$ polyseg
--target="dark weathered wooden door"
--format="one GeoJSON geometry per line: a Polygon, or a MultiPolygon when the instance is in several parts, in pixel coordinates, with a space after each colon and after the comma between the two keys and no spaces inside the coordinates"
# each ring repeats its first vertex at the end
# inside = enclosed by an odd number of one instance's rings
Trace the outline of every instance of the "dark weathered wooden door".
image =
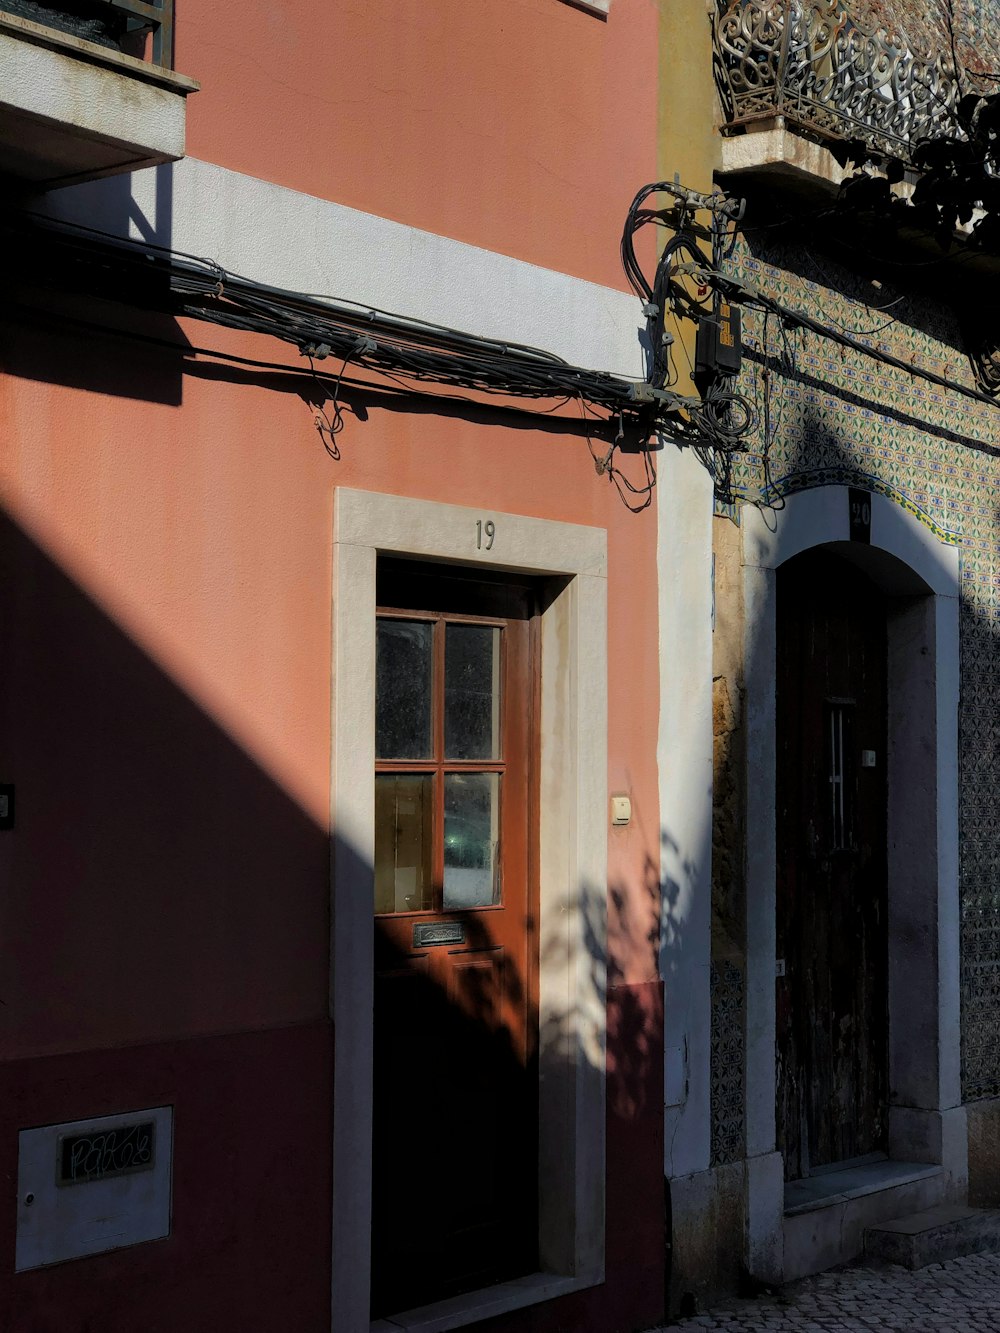
{"type": "Polygon", "coordinates": [[[380,572],[377,636],[376,851],[372,1287],[373,1316],[398,1312],[532,1270],[537,1262],[536,938],[533,883],[532,763],[535,704],[532,590],[387,562],[380,572]]]}
{"type": "Polygon", "coordinates": [[[888,1038],[887,996],[886,747],[886,612],[883,594],[857,567],[831,552],[808,552],[779,568],[777,576],[777,1010],[777,1130],[787,1179],[799,1179],[815,1168],[883,1151],[887,1140],[888,1038]]]}

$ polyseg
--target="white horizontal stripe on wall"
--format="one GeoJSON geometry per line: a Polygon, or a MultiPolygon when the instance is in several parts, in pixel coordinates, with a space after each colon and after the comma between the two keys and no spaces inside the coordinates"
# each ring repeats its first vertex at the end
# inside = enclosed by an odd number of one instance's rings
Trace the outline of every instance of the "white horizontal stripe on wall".
{"type": "Polygon", "coordinates": [[[51,215],[214,260],[228,270],[270,285],[358,302],[495,339],[529,344],[558,355],[574,365],[636,378],[644,377],[644,356],[639,340],[645,326],[638,299],[626,293],[190,158],[175,163],[59,191],[47,197],[45,208],[51,215]]]}

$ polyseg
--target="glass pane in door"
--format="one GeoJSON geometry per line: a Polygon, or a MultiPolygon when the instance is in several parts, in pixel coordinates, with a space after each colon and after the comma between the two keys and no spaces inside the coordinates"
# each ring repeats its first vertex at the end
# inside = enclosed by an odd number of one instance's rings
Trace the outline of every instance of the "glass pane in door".
{"type": "Polygon", "coordinates": [[[432,877],[432,777],[427,774],[377,774],[375,780],[375,913],[385,913],[427,910],[433,906],[432,877]]]}
{"type": "Polygon", "coordinates": [[[497,627],[471,624],[451,623],[446,626],[445,647],[445,693],[444,708],[445,758],[452,760],[483,760],[499,758],[499,667],[501,630],[497,627]]]}
{"type": "Polygon", "coordinates": [[[380,759],[425,759],[431,756],[431,699],[433,626],[427,622],[400,619],[380,618],[377,623],[376,662],[376,757],[380,759]]]}
{"type": "Polygon", "coordinates": [[[498,868],[500,775],[495,773],[451,773],[444,777],[444,866],[443,905],[445,910],[489,906],[500,902],[500,886],[498,868]]]}

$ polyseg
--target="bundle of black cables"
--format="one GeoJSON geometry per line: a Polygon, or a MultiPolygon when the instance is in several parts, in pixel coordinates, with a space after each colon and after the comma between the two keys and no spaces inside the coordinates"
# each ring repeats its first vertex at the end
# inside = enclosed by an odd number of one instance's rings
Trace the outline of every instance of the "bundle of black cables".
{"type": "Polygon", "coordinates": [[[277,288],[224,269],[211,259],[106,235],[85,227],[36,217],[26,226],[22,217],[12,238],[10,252],[22,255],[26,269],[43,275],[52,286],[110,298],[163,313],[191,317],[217,325],[273,336],[293,345],[312,360],[333,357],[393,379],[450,386],[503,397],[576,401],[603,410],[608,421],[631,423],[648,433],[671,414],[686,413],[693,401],[669,393],[652,404],[636,397],[633,380],[611,373],[573,365],[551,352],[524,344],[498,340],[338,298],[277,288]]]}
{"type": "MultiPolygon", "coordinates": [[[[669,352],[674,340],[665,328],[668,308],[681,318],[712,319],[719,297],[707,279],[698,283],[699,272],[714,273],[712,260],[700,248],[696,231],[689,224],[690,212],[699,208],[711,210],[714,236],[716,219],[736,219],[742,214],[742,204],[719,194],[704,196],[685,190],[675,182],[657,182],[644,186],[636,195],[627,214],[621,242],[622,263],[631,286],[643,302],[650,353],[650,381],[655,388],[667,388],[675,382],[669,352]],[[635,254],[634,237],[643,226],[652,224],[673,230],[658,259],[652,283],[647,278],[635,254]],[[667,209],[643,208],[648,197],[660,193],[669,194],[675,202],[667,209]],[[692,276],[698,289],[693,296],[679,280],[682,274],[692,276]]],[[[715,478],[724,471],[714,456],[715,450],[730,455],[755,427],[756,415],[750,402],[733,388],[733,375],[715,374],[697,378],[702,398],[691,410],[691,417],[702,438],[697,451],[715,478]]]]}

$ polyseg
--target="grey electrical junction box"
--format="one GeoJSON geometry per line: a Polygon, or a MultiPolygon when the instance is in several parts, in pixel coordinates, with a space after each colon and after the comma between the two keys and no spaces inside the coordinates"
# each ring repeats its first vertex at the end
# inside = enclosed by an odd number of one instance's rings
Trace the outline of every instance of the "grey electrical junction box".
{"type": "Polygon", "coordinates": [[[22,1271],[161,1238],[170,1234],[172,1154],[172,1107],[165,1106],[94,1119],[24,1129],[19,1134],[15,1271],[22,1271]]]}

